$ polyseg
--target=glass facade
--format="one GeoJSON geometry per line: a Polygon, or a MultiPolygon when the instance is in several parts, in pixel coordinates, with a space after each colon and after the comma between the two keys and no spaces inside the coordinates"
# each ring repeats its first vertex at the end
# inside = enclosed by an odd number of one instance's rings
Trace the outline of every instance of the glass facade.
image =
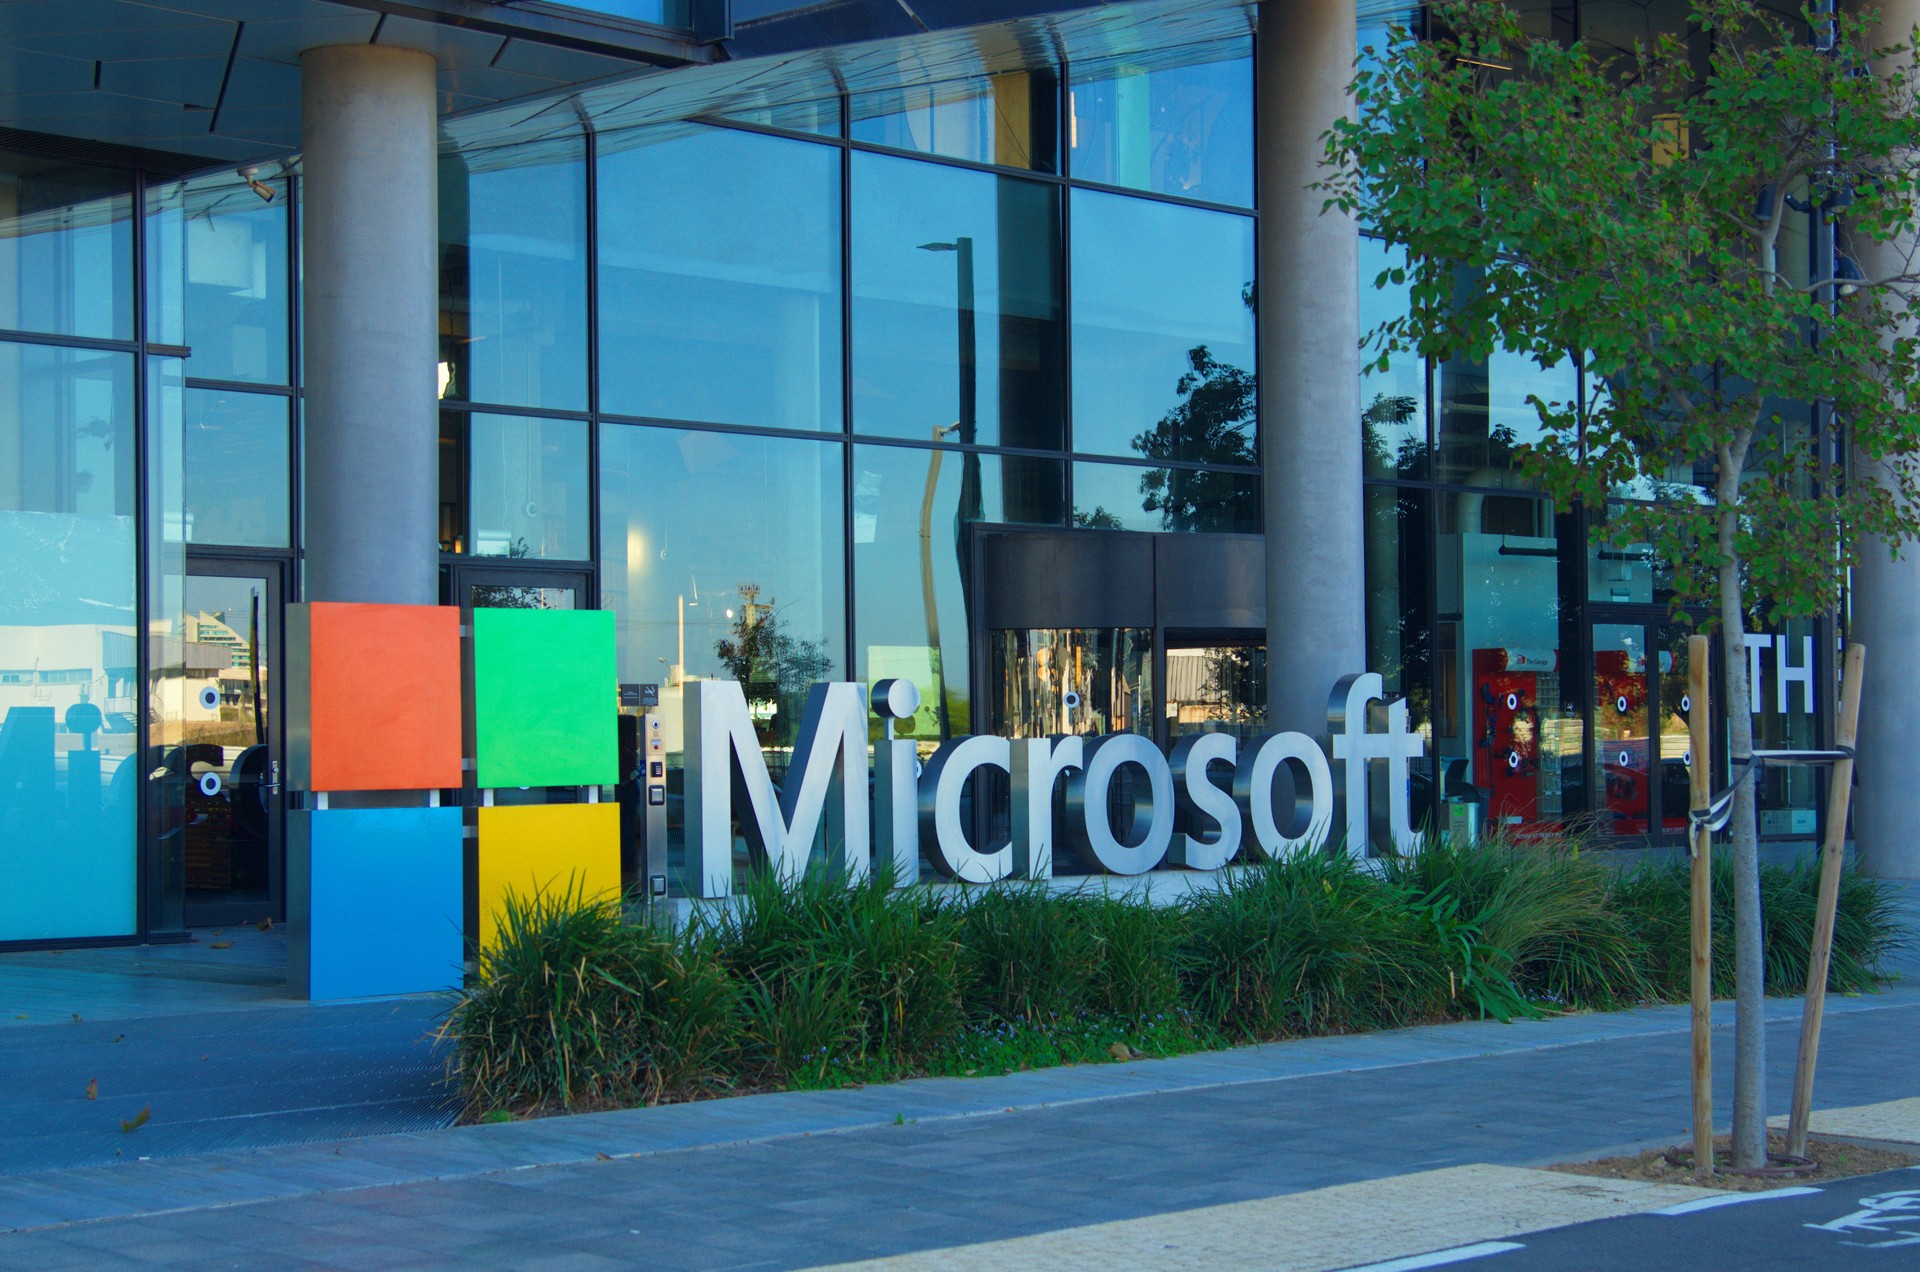
{"type": "MultiPolygon", "coordinates": [[[[1707,616],[1704,610],[1675,612],[1670,572],[1645,544],[1617,543],[1606,527],[1610,514],[1631,499],[1687,497],[1712,475],[1706,463],[1616,491],[1612,507],[1557,514],[1524,472],[1524,449],[1542,432],[1529,395],[1560,404],[1593,399],[1607,388],[1569,355],[1550,368],[1498,351],[1484,365],[1399,357],[1363,373],[1361,396],[1366,491],[1368,660],[1390,690],[1407,696],[1414,727],[1428,737],[1430,758],[1415,768],[1412,802],[1416,817],[1457,833],[1594,832],[1620,843],[1683,838],[1687,801],[1686,642],[1707,616]]],[[[1755,624],[1747,640],[1757,746],[1815,747],[1825,735],[1825,700],[1813,688],[1831,679],[1832,625],[1802,621],[1781,632],[1755,624]]],[[[1816,769],[1768,769],[1759,786],[1762,835],[1803,841],[1817,834],[1823,783],[1816,769]]],[[[1363,239],[1359,271],[1364,328],[1405,310],[1405,290],[1385,276],[1398,262],[1375,240],[1363,239]]],[[[1778,428],[1812,428],[1806,409],[1782,405],[1778,428]]]]}
{"type": "MultiPolygon", "coordinates": [[[[902,65],[900,83],[836,95],[818,78],[799,97],[646,125],[496,128],[483,148],[447,144],[439,165],[441,541],[448,603],[603,608],[616,614],[621,682],[658,685],[668,732],[673,887],[681,887],[680,685],[699,677],[740,683],[776,781],[784,775],[809,685],[822,678],[913,679],[924,705],[900,730],[923,750],[970,731],[1257,732],[1267,693],[1263,633],[1112,620],[986,623],[984,547],[1007,530],[1243,535],[1261,532],[1251,47],[1237,38],[1202,44],[967,75],[902,65]]],[[[29,155],[0,157],[0,942],[177,933],[210,898],[272,908],[273,839],[255,817],[277,733],[277,606],[300,598],[299,179],[292,169],[171,179],[29,155]],[[246,787],[251,804],[193,794],[206,772],[246,787]]],[[[1452,828],[1596,827],[1623,836],[1672,835],[1684,765],[1684,637],[1658,560],[1602,535],[1604,512],[1558,516],[1527,480],[1520,457],[1539,429],[1527,396],[1567,402],[1606,391],[1571,355],[1548,369],[1499,353],[1482,365],[1397,358],[1362,381],[1367,658],[1430,744],[1413,777],[1415,815],[1452,828]]],[[[1806,746],[1823,738],[1830,626],[1757,627],[1748,650],[1762,744],[1806,746]]],[[[1817,775],[1769,771],[1761,787],[1762,833],[1803,838],[1816,832],[1817,775]]],[[[1400,262],[1369,238],[1357,278],[1365,327],[1404,306],[1404,287],[1373,284],[1400,262]]],[[[1806,412],[1782,407],[1779,429],[1813,428],[1806,412]]],[[[674,20],[680,5],[609,7],[674,20]]],[[[1663,486],[1698,486],[1699,469],[1669,474],[1663,486]]]]}

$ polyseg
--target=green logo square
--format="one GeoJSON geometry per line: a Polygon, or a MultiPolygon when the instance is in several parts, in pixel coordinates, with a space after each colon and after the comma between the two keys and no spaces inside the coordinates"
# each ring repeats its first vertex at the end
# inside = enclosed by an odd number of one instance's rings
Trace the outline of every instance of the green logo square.
{"type": "Polygon", "coordinates": [[[479,609],[472,612],[474,718],[477,785],[484,788],[614,784],[617,780],[617,683],[614,615],[607,611],[479,609]]]}

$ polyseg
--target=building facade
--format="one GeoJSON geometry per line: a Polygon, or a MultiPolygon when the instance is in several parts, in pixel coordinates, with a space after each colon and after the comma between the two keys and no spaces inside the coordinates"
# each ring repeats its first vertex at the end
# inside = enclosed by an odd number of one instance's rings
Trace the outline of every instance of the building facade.
{"type": "MultiPolygon", "coordinates": [[[[299,600],[612,611],[624,714],[652,711],[665,736],[670,887],[683,888],[682,687],[694,678],[738,681],[776,782],[790,758],[812,683],[910,679],[922,703],[897,729],[924,753],[962,734],[1143,733],[1164,747],[1193,732],[1321,731],[1336,676],[1374,669],[1427,743],[1408,792],[1415,815],[1453,831],[1581,829],[1618,844],[1678,843],[1685,820],[1685,628],[1669,611],[1658,561],[1597,534],[1604,510],[1555,513],[1515,463],[1535,424],[1525,399],[1598,392],[1576,360],[1359,369],[1358,336],[1395,306],[1385,250],[1306,191],[1355,54],[1418,12],[1349,0],[1147,0],[1102,4],[486,3],[481,0],[28,0],[0,14],[0,226],[0,944],[173,939],[196,927],[286,911],[285,606],[299,600]]],[[[1751,638],[1758,735],[1773,746],[1816,745],[1828,737],[1837,631],[1811,622],[1751,638]]],[[[1762,835],[1803,845],[1822,829],[1822,793],[1806,769],[1763,779],[1762,835]]],[[[1658,12],[1572,0],[1527,15],[1542,31],[1629,43],[1658,12]]],[[[1855,601],[1859,629],[1920,595],[1898,566],[1855,601]]],[[[1863,853],[1889,874],[1920,871],[1911,845],[1861,836],[1863,853]]],[[[1005,814],[1005,784],[977,778],[971,803],[987,834],[1005,814]]],[[[1910,635],[1876,644],[1876,675],[1918,658],[1910,635]]],[[[579,802],[577,787],[495,792],[498,802],[579,802]]],[[[1869,709],[1862,763],[1895,733],[1869,709]]]]}

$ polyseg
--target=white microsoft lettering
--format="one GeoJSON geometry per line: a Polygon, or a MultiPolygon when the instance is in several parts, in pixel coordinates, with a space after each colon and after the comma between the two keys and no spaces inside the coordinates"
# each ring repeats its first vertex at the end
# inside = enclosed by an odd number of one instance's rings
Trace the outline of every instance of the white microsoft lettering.
{"type": "Polygon", "coordinates": [[[1066,836],[1090,863],[1113,874],[1140,875],[1166,862],[1191,870],[1214,870],[1244,853],[1274,861],[1324,847],[1336,823],[1344,822],[1349,853],[1366,855],[1371,820],[1369,771],[1378,762],[1386,767],[1388,833],[1397,852],[1418,852],[1408,801],[1409,762],[1425,753],[1403,700],[1386,701],[1378,673],[1344,676],[1331,694],[1327,743],[1293,732],[1260,737],[1243,748],[1231,734],[1202,734],[1179,739],[1170,758],[1142,734],[1015,739],[965,735],[942,743],[917,775],[915,743],[893,737],[894,722],[916,711],[920,696],[907,681],[884,681],[874,687],[872,710],[886,722],[886,736],[875,745],[871,813],[868,803],[868,726],[864,685],[820,684],[812,689],[783,789],[776,793],[740,686],[728,680],[687,682],[686,779],[688,860],[702,897],[723,897],[731,891],[735,797],[742,794],[748,806],[739,820],[750,853],[786,878],[803,871],[824,821],[831,866],[852,881],[865,877],[873,850],[892,863],[897,885],[916,881],[922,845],[939,874],[968,883],[1051,877],[1056,847],[1055,792],[1066,780],[1066,836]],[[963,795],[981,769],[999,769],[1009,778],[1008,841],[976,843],[988,818],[971,816],[963,795]],[[1124,837],[1111,822],[1112,794],[1122,772],[1132,772],[1133,826],[1124,837]],[[1294,795],[1284,818],[1276,812],[1276,786],[1284,766],[1294,795]],[[1215,777],[1215,768],[1231,771],[1230,783],[1215,777]]]}

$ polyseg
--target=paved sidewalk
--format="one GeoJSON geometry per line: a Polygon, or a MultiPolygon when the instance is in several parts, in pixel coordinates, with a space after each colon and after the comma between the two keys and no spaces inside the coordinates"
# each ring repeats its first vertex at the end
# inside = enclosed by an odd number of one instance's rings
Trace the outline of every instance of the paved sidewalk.
{"type": "MultiPolygon", "coordinates": [[[[298,1266],[681,1267],[794,1267],[956,1246],[1455,1166],[1529,1165],[1685,1135],[1688,1043],[1684,1010],[1661,1009],[1506,1026],[1484,1023],[1283,1044],[1210,1056],[838,1092],[791,1094],[0,1179],[0,1224],[34,1229],[0,1236],[0,1266],[64,1267],[123,1257],[157,1265],[240,1266],[269,1256],[298,1266]],[[74,1223],[82,1214],[125,1217],[74,1223]]],[[[1829,1014],[1819,1095],[1823,1106],[1871,1103],[1920,1095],[1911,1042],[1920,1028],[1920,988],[1835,1002],[1829,1014]]],[[[1799,1004],[1773,1003],[1773,1099],[1784,1108],[1799,1004]]],[[[1731,1036],[1716,1038],[1725,1061],[1731,1036]]]]}
{"type": "MultiPolygon", "coordinates": [[[[1279,1044],[1171,1059],[831,1092],[798,1092],[531,1122],[181,1156],[0,1176],[0,1267],[91,1267],[114,1261],[200,1267],[274,1263],[326,1267],[795,1267],[932,1251],[1467,1166],[1530,1166],[1686,1136],[1687,1010],[1659,1008],[1507,1025],[1483,1022],[1279,1044]]],[[[1910,980],[1876,996],[1830,999],[1817,1100],[1826,1109],[1920,1098],[1913,1039],[1920,1035],[1920,986],[1910,980]]],[[[1788,999],[1769,1003],[1772,1104],[1784,1110],[1801,1005],[1788,999]]],[[[1716,1010],[1717,1108],[1728,1109],[1731,1004],[1716,1010]]],[[[151,1124],[120,1138],[129,1147],[164,1144],[163,1108],[151,1124]]]]}

